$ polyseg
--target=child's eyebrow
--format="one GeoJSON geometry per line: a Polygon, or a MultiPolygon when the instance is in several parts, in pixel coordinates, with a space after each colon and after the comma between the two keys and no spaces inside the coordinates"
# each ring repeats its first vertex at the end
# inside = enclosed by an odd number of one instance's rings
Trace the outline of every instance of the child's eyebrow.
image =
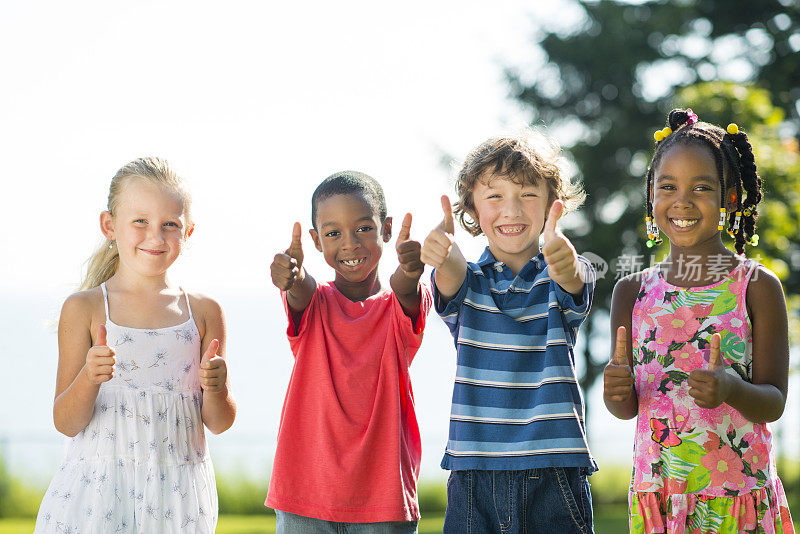
{"type": "MultiPolygon", "coordinates": [[[[717,177],[713,177],[708,175],[701,175],[699,176],[692,177],[691,181],[698,182],[704,182],[713,185],[717,185],[719,182],[717,177]]],[[[674,181],[677,179],[671,175],[658,175],[655,180],[662,181],[674,181]]]]}
{"type": "MultiPolygon", "coordinates": [[[[364,221],[372,222],[372,217],[370,216],[365,216],[355,221],[356,223],[360,223],[364,221]]],[[[332,226],[336,226],[339,224],[335,222],[325,222],[320,225],[321,228],[332,226]]]]}

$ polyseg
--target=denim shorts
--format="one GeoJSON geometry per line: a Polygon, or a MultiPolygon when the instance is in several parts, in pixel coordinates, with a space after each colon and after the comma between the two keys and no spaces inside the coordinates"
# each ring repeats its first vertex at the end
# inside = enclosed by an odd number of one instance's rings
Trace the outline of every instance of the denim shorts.
{"type": "Polygon", "coordinates": [[[417,521],[397,521],[366,523],[356,523],[336,522],[303,516],[286,512],[275,510],[277,521],[276,534],[417,534],[417,521]]]}
{"type": "Polygon", "coordinates": [[[593,523],[591,498],[587,476],[588,469],[575,467],[550,467],[525,470],[500,471],[474,470],[452,471],[447,483],[447,507],[444,526],[444,534],[487,534],[491,533],[518,534],[548,533],[553,534],[593,534],[593,523]]]}

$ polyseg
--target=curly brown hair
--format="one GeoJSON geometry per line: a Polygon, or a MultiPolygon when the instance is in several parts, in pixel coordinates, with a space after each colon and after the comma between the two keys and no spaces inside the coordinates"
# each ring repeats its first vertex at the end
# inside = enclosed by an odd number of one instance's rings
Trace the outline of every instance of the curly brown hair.
{"type": "Polygon", "coordinates": [[[579,207],[585,199],[585,194],[580,184],[574,184],[563,178],[558,162],[559,148],[552,141],[542,138],[545,142],[542,147],[534,146],[534,137],[530,132],[524,135],[495,137],[489,139],[477,147],[468,154],[458,174],[455,185],[458,199],[454,206],[454,214],[463,228],[473,236],[479,236],[482,232],[477,221],[473,193],[474,187],[477,181],[500,177],[506,178],[518,184],[537,184],[544,179],[549,191],[548,207],[556,199],[563,200],[565,207],[565,213],[579,207]]]}

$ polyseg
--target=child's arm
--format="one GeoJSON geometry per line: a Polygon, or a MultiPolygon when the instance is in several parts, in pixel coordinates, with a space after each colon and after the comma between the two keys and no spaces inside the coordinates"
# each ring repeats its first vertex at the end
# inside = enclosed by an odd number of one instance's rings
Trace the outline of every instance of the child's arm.
{"type": "Polygon", "coordinates": [[[397,297],[406,315],[415,321],[420,312],[421,291],[419,285],[419,281],[424,269],[424,265],[420,259],[421,249],[420,243],[410,239],[410,230],[412,219],[411,213],[406,213],[396,243],[396,248],[399,264],[397,269],[390,278],[390,286],[397,297]]]}
{"type": "Polygon", "coordinates": [[[688,381],[690,388],[689,393],[701,408],[714,408],[725,402],[738,411],[751,422],[760,423],[775,421],[782,415],[785,406],[788,384],[789,349],[788,342],[788,319],[782,287],[776,276],[769,270],[759,267],[748,285],[746,300],[752,327],[752,384],[738,377],[725,372],[720,353],[719,333],[712,338],[711,356],[708,370],[695,370],[690,373],[688,381]]]}
{"type": "Polygon", "coordinates": [[[636,416],[638,412],[638,398],[635,391],[632,352],[632,314],[633,304],[640,285],[638,280],[634,275],[622,279],[616,284],[613,292],[610,315],[612,347],[610,360],[604,370],[603,383],[604,387],[603,394],[605,404],[610,413],[620,419],[630,419],[636,416]]]}
{"type": "Polygon", "coordinates": [[[67,436],[75,436],[87,426],[93,414],[95,401],[102,383],[111,379],[115,362],[113,350],[106,346],[106,333],[105,326],[100,324],[93,342],[91,334],[92,307],[93,303],[89,291],[71,295],[63,305],[60,316],[58,332],[59,358],[53,416],[56,429],[67,436]]]}
{"type": "Polygon", "coordinates": [[[441,197],[442,208],[444,213],[443,221],[430,232],[422,247],[421,254],[421,261],[435,268],[434,282],[444,304],[457,294],[466,277],[467,263],[454,240],[454,219],[449,198],[445,195],[441,197]]]}
{"type": "Polygon", "coordinates": [[[217,302],[207,297],[196,297],[196,302],[193,307],[202,314],[204,330],[202,339],[201,352],[202,356],[198,373],[203,396],[201,416],[206,427],[214,434],[218,434],[228,429],[233,423],[236,413],[236,404],[230,392],[230,383],[227,371],[227,364],[225,359],[226,331],[223,311],[217,302]]]}
{"type": "Polygon", "coordinates": [[[542,234],[544,242],[542,253],[547,264],[550,278],[567,292],[577,297],[582,296],[586,274],[584,270],[584,266],[579,262],[576,250],[570,241],[560,230],[557,226],[557,222],[563,211],[564,205],[559,199],[552,203],[542,234]]]}
{"type": "Polygon", "coordinates": [[[316,288],[316,282],[302,266],[304,256],[301,241],[301,224],[297,222],[293,226],[292,241],[290,247],[283,253],[276,254],[270,268],[273,284],[281,290],[286,292],[288,305],[293,313],[293,319],[298,325],[303,313],[310,303],[316,288]]]}

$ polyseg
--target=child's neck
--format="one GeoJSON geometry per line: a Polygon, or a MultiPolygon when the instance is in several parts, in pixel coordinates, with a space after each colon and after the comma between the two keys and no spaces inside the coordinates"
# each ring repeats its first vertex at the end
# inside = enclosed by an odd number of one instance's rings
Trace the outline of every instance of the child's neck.
{"type": "Polygon", "coordinates": [[[378,276],[376,267],[365,279],[359,282],[352,282],[341,276],[337,273],[334,284],[339,291],[349,300],[353,302],[360,302],[380,292],[382,288],[378,276]]]}
{"type": "Polygon", "coordinates": [[[703,286],[720,281],[721,272],[728,273],[735,269],[739,262],[735,260],[735,254],[723,244],[721,238],[718,236],[708,242],[690,247],[681,247],[670,244],[670,251],[662,266],[662,273],[666,280],[673,285],[685,287],[696,287],[703,286]]]}
{"type": "Polygon", "coordinates": [[[173,287],[166,274],[150,277],[142,276],[134,272],[130,272],[122,266],[116,272],[108,281],[119,289],[123,289],[127,291],[146,293],[147,292],[159,293],[173,287]]]}

